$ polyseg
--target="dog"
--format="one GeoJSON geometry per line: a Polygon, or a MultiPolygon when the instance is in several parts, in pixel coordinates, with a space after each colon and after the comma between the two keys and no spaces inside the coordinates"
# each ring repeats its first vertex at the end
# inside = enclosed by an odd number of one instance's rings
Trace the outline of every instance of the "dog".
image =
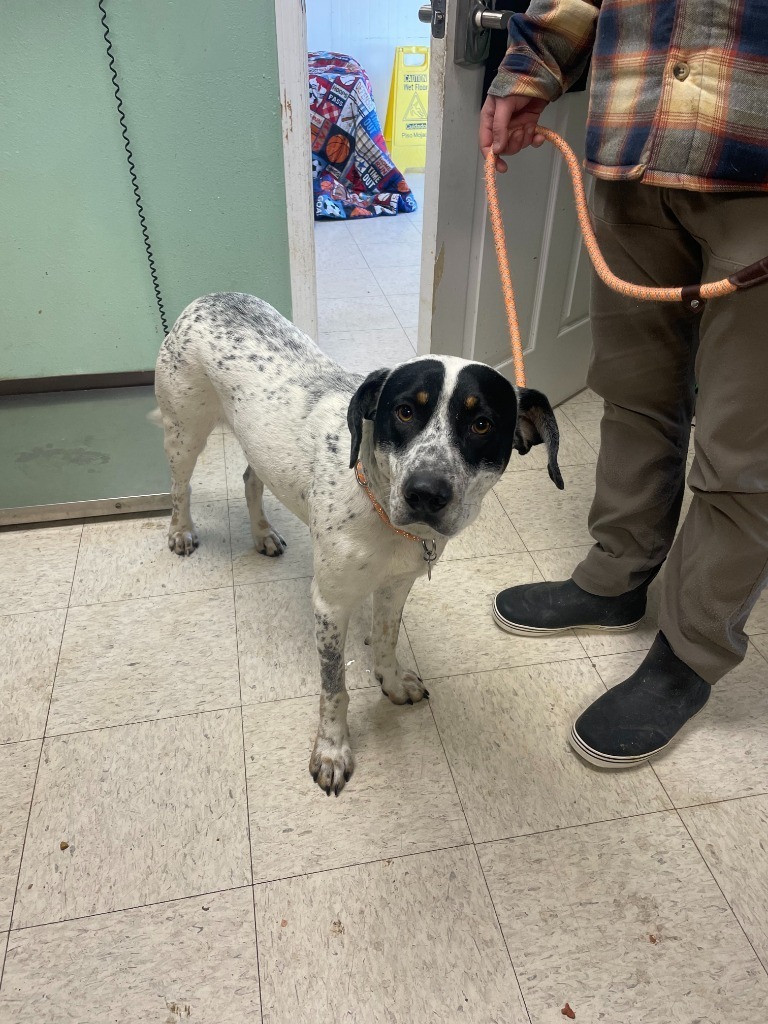
{"type": "Polygon", "coordinates": [[[525,454],[534,444],[546,444],[550,477],[561,488],[563,484],[557,462],[558,428],[548,400],[535,390],[515,389],[501,373],[483,364],[445,356],[416,357],[396,367],[378,370],[365,377],[346,372],[269,304],[245,293],[216,293],[196,299],[181,314],[161,346],[156,365],[155,388],[171,475],[172,510],[168,540],[171,552],[188,557],[199,543],[190,512],[190,478],[212,428],[223,418],[230,425],[248,461],[244,484],[254,545],[263,556],[280,557],[287,544],[266,518],[262,500],[265,487],[310,528],[313,544],[312,597],[321,682],[319,726],[309,765],[312,778],[328,794],[338,795],[353,773],[354,761],[347,724],[344,647],[350,613],[373,593],[372,643],[375,675],[385,695],[395,704],[416,703],[429,695],[420,677],[398,664],[396,646],[403,608],[415,579],[431,570],[447,543],[478,516],[483,498],[506,469],[513,449],[525,454]]]}

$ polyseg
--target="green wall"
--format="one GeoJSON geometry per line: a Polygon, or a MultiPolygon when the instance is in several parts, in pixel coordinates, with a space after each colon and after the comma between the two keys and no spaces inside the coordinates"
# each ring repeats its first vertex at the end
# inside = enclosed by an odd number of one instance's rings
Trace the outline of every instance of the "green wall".
{"type": "MultiPolygon", "coordinates": [[[[0,309],[0,378],[14,378],[151,369],[162,337],[122,143],[96,0],[4,0],[0,7],[0,277],[3,299],[0,309]]],[[[192,298],[209,290],[254,291],[290,315],[290,285],[273,2],[261,0],[105,0],[134,157],[169,323],[192,298]]]]}

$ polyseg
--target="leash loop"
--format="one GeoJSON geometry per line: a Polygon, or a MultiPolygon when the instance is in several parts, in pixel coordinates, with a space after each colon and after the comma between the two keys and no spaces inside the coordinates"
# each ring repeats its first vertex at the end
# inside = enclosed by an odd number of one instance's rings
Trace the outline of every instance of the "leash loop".
{"type": "MultiPolygon", "coordinates": [[[[587,253],[600,280],[614,291],[640,301],[682,302],[692,312],[700,312],[707,300],[728,295],[740,290],[768,282],[768,257],[758,261],[721,280],[704,284],[679,287],[652,287],[633,284],[620,278],[611,271],[600,250],[590,219],[580,164],[572,149],[561,136],[552,130],[538,125],[535,133],[542,135],[558,149],[566,164],[569,174],[574,195],[577,217],[587,253]]],[[[499,269],[512,351],[515,382],[519,388],[525,387],[526,381],[522,343],[496,182],[495,154],[489,150],[484,168],[488,207],[499,269]]]]}

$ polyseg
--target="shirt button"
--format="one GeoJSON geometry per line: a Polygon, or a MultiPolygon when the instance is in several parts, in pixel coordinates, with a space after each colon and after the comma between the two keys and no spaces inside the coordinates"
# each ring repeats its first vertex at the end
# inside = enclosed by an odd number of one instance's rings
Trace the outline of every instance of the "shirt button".
{"type": "Polygon", "coordinates": [[[673,74],[678,81],[683,81],[689,76],[690,68],[687,63],[680,61],[675,64],[673,68],[673,74]]]}

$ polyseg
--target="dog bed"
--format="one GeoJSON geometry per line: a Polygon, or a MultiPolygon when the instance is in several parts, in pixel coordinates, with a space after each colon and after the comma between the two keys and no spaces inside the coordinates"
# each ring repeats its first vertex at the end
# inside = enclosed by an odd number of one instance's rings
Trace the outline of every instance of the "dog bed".
{"type": "Polygon", "coordinates": [[[377,113],[369,80],[363,68],[351,56],[327,51],[309,53],[309,74],[315,219],[343,219],[389,215],[417,210],[417,204],[403,176],[395,166],[388,152],[377,113]]]}

